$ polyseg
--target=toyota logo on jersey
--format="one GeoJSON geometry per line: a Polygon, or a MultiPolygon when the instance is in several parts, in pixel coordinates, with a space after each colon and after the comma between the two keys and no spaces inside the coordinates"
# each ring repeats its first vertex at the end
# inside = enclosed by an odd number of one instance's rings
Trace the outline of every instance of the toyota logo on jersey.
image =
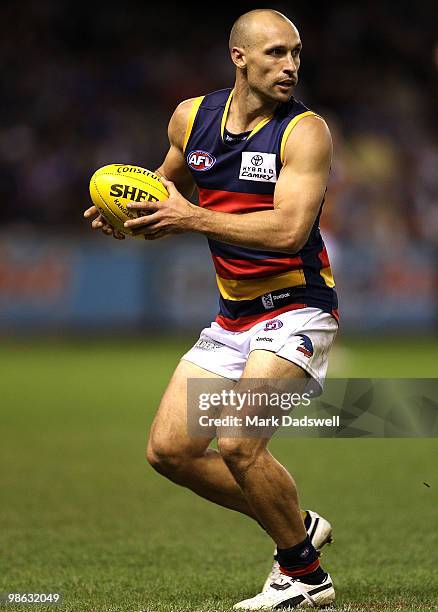
{"type": "Polygon", "coordinates": [[[206,171],[210,169],[216,163],[216,158],[207,152],[200,150],[196,150],[190,152],[187,157],[187,162],[190,168],[197,171],[206,171]]]}

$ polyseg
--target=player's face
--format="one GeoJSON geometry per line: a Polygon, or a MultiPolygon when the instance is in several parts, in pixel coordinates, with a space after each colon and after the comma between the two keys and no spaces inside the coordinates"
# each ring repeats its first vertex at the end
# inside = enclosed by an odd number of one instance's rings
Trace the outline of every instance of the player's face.
{"type": "Polygon", "coordinates": [[[298,72],[300,64],[301,41],[297,30],[287,23],[272,27],[263,31],[249,48],[246,53],[246,73],[249,87],[261,94],[277,102],[284,102],[289,100],[298,81],[298,72]]]}

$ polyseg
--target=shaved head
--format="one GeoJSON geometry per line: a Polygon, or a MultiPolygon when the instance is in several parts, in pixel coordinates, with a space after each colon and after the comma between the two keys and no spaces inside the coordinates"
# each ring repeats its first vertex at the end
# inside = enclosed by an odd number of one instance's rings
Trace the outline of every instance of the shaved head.
{"type": "Polygon", "coordinates": [[[256,9],[245,13],[236,20],[231,30],[229,42],[231,59],[236,67],[236,75],[235,90],[245,96],[249,95],[275,103],[289,100],[292,95],[293,89],[298,83],[298,75],[302,45],[299,33],[294,24],[284,14],[272,9],[256,9]]]}
{"type": "Polygon", "coordinates": [[[264,28],[280,23],[288,24],[296,31],[294,24],[288,18],[278,11],[271,9],[254,9],[240,16],[235,22],[230,33],[229,44],[230,51],[235,47],[247,49],[254,43],[264,28]]]}

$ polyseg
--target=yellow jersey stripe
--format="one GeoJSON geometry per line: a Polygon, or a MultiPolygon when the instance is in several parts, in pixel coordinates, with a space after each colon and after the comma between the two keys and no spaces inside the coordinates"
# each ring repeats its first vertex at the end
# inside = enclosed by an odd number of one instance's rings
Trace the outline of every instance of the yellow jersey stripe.
{"type": "Polygon", "coordinates": [[[297,115],[290,121],[285,130],[282,137],[280,149],[280,158],[282,165],[284,162],[284,151],[288,137],[295,126],[302,118],[309,116],[313,116],[320,117],[312,111],[307,111],[297,115]]]}
{"type": "MultiPolygon", "coordinates": [[[[230,93],[224,109],[221,124],[221,136],[223,139],[224,135],[225,127],[233,94],[234,94],[234,88],[230,93]]],[[[265,118],[260,121],[251,131],[248,137],[248,139],[255,135],[262,128],[271,120],[273,116],[272,115],[265,118]]]]}
{"type": "Polygon", "coordinates": [[[252,137],[254,135],[268,123],[272,118],[272,116],[268,117],[259,122],[253,129],[250,134],[249,133],[248,139],[252,137]]]}
{"type": "Polygon", "coordinates": [[[320,270],[320,274],[324,280],[324,281],[328,287],[333,288],[335,285],[334,279],[330,265],[329,267],[323,268],[320,270]]]}
{"type": "Polygon", "coordinates": [[[205,96],[201,96],[194,99],[192,107],[190,111],[188,122],[186,129],[184,141],[183,146],[183,151],[185,152],[186,147],[191,134],[194,122],[199,108],[205,96]]]}
{"type": "Polygon", "coordinates": [[[290,271],[274,276],[247,280],[225,279],[217,275],[216,278],[219,290],[224,299],[236,301],[254,299],[264,294],[272,291],[289,287],[300,286],[305,286],[306,284],[304,273],[302,269],[290,271]]]}
{"type": "Polygon", "coordinates": [[[221,123],[221,136],[223,139],[226,120],[228,115],[229,109],[234,91],[234,89],[232,89],[227,100],[224,110],[221,123]]]}

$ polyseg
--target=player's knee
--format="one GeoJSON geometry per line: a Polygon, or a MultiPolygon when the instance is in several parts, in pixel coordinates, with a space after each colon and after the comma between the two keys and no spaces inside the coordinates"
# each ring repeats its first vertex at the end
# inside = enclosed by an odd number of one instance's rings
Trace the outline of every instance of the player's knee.
{"type": "Polygon", "coordinates": [[[258,455],[258,450],[252,442],[242,438],[218,438],[218,448],[221,455],[227,465],[232,469],[247,469],[256,459],[258,455]]]}
{"type": "Polygon", "coordinates": [[[186,455],[167,442],[159,442],[152,440],[150,440],[147,447],[146,458],[149,464],[158,472],[166,476],[170,476],[179,472],[186,464],[188,459],[186,455]]]}
{"type": "Polygon", "coordinates": [[[158,472],[164,476],[171,478],[176,476],[182,474],[189,464],[191,458],[184,448],[180,448],[173,443],[165,440],[160,441],[152,439],[149,440],[146,452],[146,458],[149,464],[158,472]]]}

